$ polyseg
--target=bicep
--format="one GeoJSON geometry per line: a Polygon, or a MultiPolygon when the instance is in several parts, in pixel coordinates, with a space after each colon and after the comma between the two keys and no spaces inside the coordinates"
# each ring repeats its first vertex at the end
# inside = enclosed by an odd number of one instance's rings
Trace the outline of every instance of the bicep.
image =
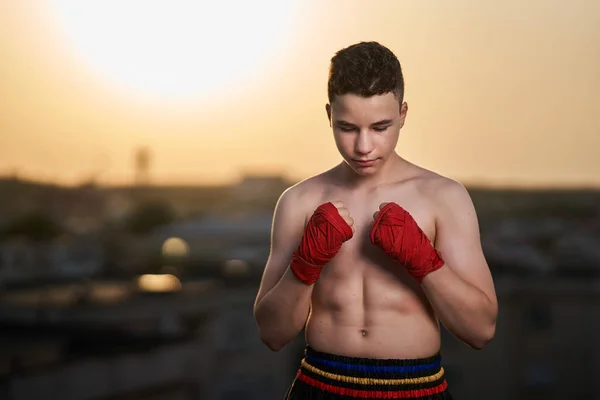
{"type": "Polygon", "coordinates": [[[291,261],[293,251],[296,249],[300,242],[304,226],[305,214],[299,206],[299,201],[296,200],[294,193],[288,189],[282,194],[277,203],[274,212],[271,233],[271,242],[269,256],[266,263],[256,301],[257,304],[279,281],[285,272],[291,261]]]}
{"type": "Polygon", "coordinates": [[[495,290],[490,270],[484,255],[482,247],[478,220],[475,208],[467,191],[462,185],[453,182],[444,191],[442,198],[443,203],[439,204],[437,221],[435,246],[440,252],[447,265],[464,280],[485,293],[492,302],[496,302],[495,290]]]}

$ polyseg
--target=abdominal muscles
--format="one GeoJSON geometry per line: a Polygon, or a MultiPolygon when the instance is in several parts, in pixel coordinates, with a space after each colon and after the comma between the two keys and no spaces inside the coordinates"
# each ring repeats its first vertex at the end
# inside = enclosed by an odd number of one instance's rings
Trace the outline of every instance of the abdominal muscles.
{"type": "Polygon", "coordinates": [[[418,284],[398,264],[390,265],[376,265],[363,261],[351,261],[342,256],[325,267],[313,291],[311,311],[306,328],[306,336],[307,344],[319,351],[354,357],[377,358],[419,358],[428,357],[436,353],[440,346],[439,326],[432,310],[418,284]]]}

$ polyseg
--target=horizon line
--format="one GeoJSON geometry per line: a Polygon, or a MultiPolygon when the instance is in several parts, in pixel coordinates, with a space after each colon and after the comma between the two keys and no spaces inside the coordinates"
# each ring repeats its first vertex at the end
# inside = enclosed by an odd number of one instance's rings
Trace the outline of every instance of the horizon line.
{"type": "MultiPolygon", "coordinates": [[[[178,187],[182,188],[223,187],[236,185],[241,182],[247,177],[281,178],[293,185],[307,178],[293,178],[283,173],[249,173],[241,174],[238,178],[212,182],[200,182],[171,180],[170,182],[160,181],[144,184],[112,182],[100,182],[92,180],[85,181],[83,180],[78,183],[68,183],[44,179],[6,174],[0,174],[0,181],[15,181],[37,185],[46,185],[67,188],[75,188],[89,186],[108,189],[137,188],[171,188],[178,187]]],[[[563,182],[551,183],[514,181],[510,182],[495,182],[491,181],[485,182],[479,179],[454,179],[468,189],[503,190],[544,191],[548,190],[583,191],[600,191],[600,183],[589,183],[563,182]]]]}

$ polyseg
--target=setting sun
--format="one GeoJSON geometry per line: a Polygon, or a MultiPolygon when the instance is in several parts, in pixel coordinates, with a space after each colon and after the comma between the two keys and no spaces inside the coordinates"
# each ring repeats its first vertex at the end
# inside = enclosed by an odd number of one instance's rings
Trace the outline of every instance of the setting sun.
{"type": "Polygon", "coordinates": [[[205,96],[213,90],[225,86],[238,86],[268,65],[269,58],[275,55],[278,47],[282,45],[285,32],[293,15],[291,1],[235,2],[203,1],[161,0],[152,2],[136,0],[109,0],[94,2],[86,2],[79,0],[50,0],[51,10],[64,37],[79,55],[86,66],[102,78],[142,95],[173,99],[205,96]]]}

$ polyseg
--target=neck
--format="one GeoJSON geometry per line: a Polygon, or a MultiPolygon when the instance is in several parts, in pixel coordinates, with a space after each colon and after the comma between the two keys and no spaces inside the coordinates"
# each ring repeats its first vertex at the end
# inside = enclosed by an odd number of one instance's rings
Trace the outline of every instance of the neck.
{"type": "Polygon", "coordinates": [[[396,180],[398,176],[398,172],[405,169],[408,165],[408,162],[394,152],[379,168],[375,173],[366,176],[357,174],[347,163],[343,161],[340,166],[340,174],[342,181],[344,184],[357,189],[369,189],[379,187],[396,180]]]}

